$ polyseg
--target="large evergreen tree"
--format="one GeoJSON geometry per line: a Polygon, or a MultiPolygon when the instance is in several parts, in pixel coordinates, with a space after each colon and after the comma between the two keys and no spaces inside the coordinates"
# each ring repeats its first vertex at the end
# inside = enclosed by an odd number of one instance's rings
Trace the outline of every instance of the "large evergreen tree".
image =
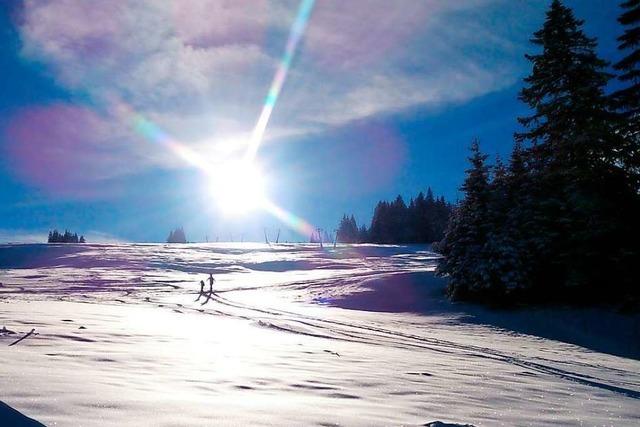
{"type": "Polygon", "coordinates": [[[617,20],[626,28],[623,34],[618,38],[620,50],[626,53],[625,57],[615,64],[614,68],[619,72],[618,78],[625,87],[613,94],[614,105],[622,114],[621,131],[625,138],[626,144],[621,154],[622,159],[637,191],[640,190],[640,0],[628,0],[621,4],[624,11],[617,20]]]}
{"type": "Polygon", "coordinates": [[[626,28],[623,34],[618,38],[620,51],[627,52],[626,56],[614,65],[615,69],[620,72],[618,79],[629,86],[615,93],[619,106],[624,109],[627,117],[633,119],[636,132],[640,113],[640,0],[628,0],[620,4],[624,11],[617,20],[626,28]]]}
{"type": "Polygon", "coordinates": [[[535,216],[536,195],[540,192],[534,188],[526,160],[526,155],[520,143],[516,141],[511,154],[507,170],[505,196],[508,204],[505,221],[503,225],[509,251],[505,251],[509,268],[504,281],[507,292],[515,292],[525,290],[531,287],[532,280],[531,273],[531,262],[527,259],[534,252],[538,252],[535,245],[542,246],[539,235],[533,224],[543,222],[535,216]]]}
{"type": "Polygon", "coordinates": [[[540,53],[526,56],[533,64],[532,74],[526,78],[519,98],[531,108],[531,115],[518,119],[524,130],[516,135],[516,142],[509,167],[504,167],[498,160],[491,182],[487,178],[486,157],[480,153],[476,142],[472,147],[473,154],[463,189],[465,196],[453,217],[441,246],[445,259],[439,271],[450,276],[450,294],[457,298],[488,298],[495,300],[495,296],[512,296],[538,300],[603,300],[638,294],[638,288],[633,282],[639,263],[637,245],[640,212],[638,194],[626,167],[628,140],[620,129],[618,116],[610,110],[610,99],[603,91],[611,76],[605,70],[608,64],[595,54],[596,41],[586,36],[582,29],[583,22],[575,18],[572,11],[557,0],[553,0],[542,28],[533,35],[532,43],[542,49],[540,53]]]}
{"type": "Polygon", "coordinates": [[[489,187],[489,195],[486,212],[487,218],[487,239],[482,251],[484,261],[483,265],[484,269],[483,274],[486,289],[490,290],[492,294],[497,296],[505,293],[507,289],[513,267],[512,263],[513,243],[510,230],[506,226],[511,205],[511,201],[508,197],[508,171],[499,156],[492,169],[493,177],[489,187]]]}
{"type": "Polygon", "coordinates": [[[595,49],[597,45],[596,40],[586,36],[582,29],[583,21],[576,19],[571,9],[563,5],[560,0],[553,0],[542,29],[536,32],[531,40],[533,44],[542,48],[542,53],[526,56],[533,65],[532,74],[524,79],[526,84],[518,97],[533,110],[533,115],[517,119],[525,128],[524,132],[516,134],[516,140],[532,142],[535,147],[534,152],[538,167],[589,167],[597,158],[612,161],[611,145],[615,139],[610,128],[612,115],[608,111],[608,100],[604,93],[604,88],[611,77],[605,70],[608,64],[597,56],[595,49]]]}
{"type": "Polygon", "coordinates": [[[519,98],[531,107],[533,115],[518,119],[526,131],[516,135],[517,140],[532,142],[527,154],[534,200],[529,213],[531,226],[537,231],[529,243],[532,278],[540,297],[547,298],[553,292],[566,293],[568,289],[579,287],[593,292],[581,292],[585,296],[595,292],[595,286],[606,281],[606,272],[615,269],[620,253],[627,249],[628,242],[619,247],[615,242],[633,230],[625,214],[619,215],[616,206],[634,204],[631,186],[619,161],[624,142],[616,128],[615,116],[609,111],[609,102],[603,91],[610,77],[605,70],[607,63],[598,57],[595,51],[597,41],[586,36],[582,29],[583,21],[576,19],[572,11],[558,0],[554,0],[548,13],[543,28],[535,33],[532,42],[543,49],[540,54],[526,56],[533,63],[533,73],[525,79],[526,85],[519,98]]]}
{"type": "Polygon", "coordinates": [[[438,247],[444,258],[438,269],[439,274],[448,275],[449,280],[448,292],[453,299],[465,299],[483,294],[486,289],[487,282],[484,249],[487,242],[488,226],[487,210],[490,196],[489,187],[489,171],[486,162],[487,155],[481,153],[478,141],[476,139],[471,146],[470,167],[466,172],[466,177],[461,189],[465,193],[465,197],[453,214],[444,238],[438,247]]]}

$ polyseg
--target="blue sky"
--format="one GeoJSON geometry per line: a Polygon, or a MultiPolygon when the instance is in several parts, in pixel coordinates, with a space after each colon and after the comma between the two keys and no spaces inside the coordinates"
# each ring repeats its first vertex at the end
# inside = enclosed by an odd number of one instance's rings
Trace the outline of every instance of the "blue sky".
{"type": "MultiPolygon", "coordinates": [[[[286,224],[263,211],[231,216],[219,210],[205,173],[135,126],[142,117],[179,145],[195,152],[206,169],[217,170],[243,150],[259,115],[295,18],[298,2],[188,0],[160,2],[148,1],[89,2],[65,0],[35,1],[0,2],[0,66],[3,83],[0,116],[0,241],[40,239],[49,229],[67,227],[97,240],[162,241],[172,227],[183,225],[190,240],[262,239],[263,227],[273,234],[282,227],[284,240],[305,239],[286,224]]],[[[429,187],[455,201],[466,165],[466,150],[471,139],[478,136],[486,153],[508,157],[517,116],[526,110],[515,98],[529,66],[523,55],[532,49],[527,40],[542,23],[548,1],[473,0],[457,2],[435,0],[387,2],[382,0],[340,2],[329,0],[316,3],[268,125],[257,159],[266,178],[267,192],[271,201],[312,225],[332,230],[345,211],[368,223],[377,200],[410,195],[429,187]]],[[[585,22],[586,33],[599,38],[599,51],[607,60],[616,60],[618,2],[606,0],[566,1],[585,22]]]]}

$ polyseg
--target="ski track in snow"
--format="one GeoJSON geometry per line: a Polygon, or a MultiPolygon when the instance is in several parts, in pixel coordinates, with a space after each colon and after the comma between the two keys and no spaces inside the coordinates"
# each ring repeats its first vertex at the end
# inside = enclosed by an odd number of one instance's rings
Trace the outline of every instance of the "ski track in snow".
{"type": "MultiPolygon", "coordinates": [[[[360,245],[320,249],[313,245],[205,244],[199,245],[0,245],[0,298],[7,303],[41,304],[51,300],[90,308],[100,306],[100,316],[111,307],[140,307],[199,318],[204,315],[244,322],[264,330],[328,342],[344,343],[351,352],[323,349],[324,354],[343,360],[354,357],[352,346],[364,353],[378,347],[388,359],[381,362],[392,366],[400,358],[416,356],[416,364],[409,373],[415,378],[432,376],[418,360],[446,360],[474,367],[478,380],[500,365],[521,371],[516,375],[535,383],[527,385],[530,392],[544,393],[548,389],[579,387],[575,394],[591,394],[607,412],[598,415],[578,401],[565,405],[574,409],[563,415],[562,406],[568,402],[546,402],[556,407],[547,418],[536,418],[541,410],[534,405],[521,410],[521,415],[531,419],[496,415],[503,390],[487,390],[486,395],[470,398],[478,406],[453,409],[443,413],[456,415],[452,421],[484,425],[498,424],[513,425],[596,424],[634,425],[640,423],[640,361],[603,354],[547,339],[523,335],[487,325],[473,325],[460,322],[459,313],[449,307],[435,288],[426,293],[437,302],[432,313],[372,313],[334,307],[343,298],[370,291],[371,283],[391,283],[408,278],[418,282],[433,271],[438,257],[423,247],[360,245]],[[210,272],[216,277],[214,294],[198,296],[199,280],[205,280],[210,272]],[[576,413],[576,408],[584,407],[584,413],[576,413]]],[[[48,319],[32,319],[30,313],[0,310],[0,321],[9,328],[12,320],[37,329],[41,336],[28,339],[18,345],[33,351],[46,344],[46,340],[71,342],[75,345],[99,345],[101,341],[86,334],[49,332],[53,327],[48,319]]],[[[402,401],[398,390],[386,390],[389,399],[398,398],[398,418],[374,418],[380,425],[424,423],[435,419],[430,413],[402,401]]],[[[30,405],[21,400],[21,390],[4,388],[0,395],[10,405],[14,401],[31,416],[39,415],[66,424],[31,401],[30,405]]],[[[318,424],[337,422],[349,425],[369,425],[372,419],[362,423],[357,414],[344,409],[318,424]]],[[[329,387],[334,398],[347,400],[368,399],[348,390],[329,387]]],[[[16,374],[6,362],[0,369],[0,380],[16,380],[16,374]]],[[[306,385],[298,388],[324,394],[328,385],[306,385]]],[[[423,393],[433,399],[443,398],[438,393],[413,390],[416,395],[423,393]]],[[[255,386],[241,385],[234,390],[241,392],[255,391],[255,386]]],[[[307,369],[303,361],[289,367],[293,371],[307,369]]],[[[272,413],[275,426],[287,420],[272,413]]],[[[4,349],[3,359],[11,361],[11,353],[4,349]]],[[[292,413],[288,422],[304,420],[292,413]]],[[[243,421],[231,417],[229,426],[243,421]]],[[[6,339],[0,333],[0,346],[6,339]]],[[[53,356],[67,353],[48,352],[53,356]]],[[[353,383],[363,380],[354,376],[353,383]]],[[[20,366],[28,372],[30,366],[20,366]]],[[[393,401],[385,403],[394,408],[393,401]]],[[[369,396],[372,405],[377,401],[369,396]]]]}
{"type": "Polygon", "coordinates": [[[467,357],[484,358],[496,360],[576,382],[622,394],[635,399],[640,398],[640,391],[608,384],[597,378],[590,376],[560,369],[508,355],[488,348],[402,333],[381,328],[376,328],[354,323],[345,323],[301,315],[296,313],[242,306],[220,297],[213,298],[220,303],[234,307],[276,316],[283,315],[289,316],[284,321],[294,322],[320,329],[328,329],[330,334],[321,335],[317,333],[304,332],[270,323],[265,325],[295,333],[301,333],[317,337],[346,340],[385,346],[393,346],[406,349],[411,348],[426,349],[437,352],[446,353],[450,350],[460,353],[467,357]],[[358,331],[357,335],[335,327],[343,327],[358,331]],[[332,329],[322,324],[332,325],[332,329]],[[318,323],[311,323],[307,321],[313,321],[318,323]],[[400,342],[398,338],[405,340],[400,342]]]}

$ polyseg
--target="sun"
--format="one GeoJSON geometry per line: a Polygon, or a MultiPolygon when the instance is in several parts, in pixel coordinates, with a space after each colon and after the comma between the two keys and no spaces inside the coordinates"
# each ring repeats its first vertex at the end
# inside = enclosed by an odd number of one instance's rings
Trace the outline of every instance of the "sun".
{"type": "Polygon", "coordinates": [[[213,196],[222,211],[227,214],[242,214],[247,213],[263,206],[266,199],[264,188],[265,182],[262,174],[258,167],[253,163],[248,161],[230,161],[215,168],[215,172],[211,173],[210,189],[213,196]]]}

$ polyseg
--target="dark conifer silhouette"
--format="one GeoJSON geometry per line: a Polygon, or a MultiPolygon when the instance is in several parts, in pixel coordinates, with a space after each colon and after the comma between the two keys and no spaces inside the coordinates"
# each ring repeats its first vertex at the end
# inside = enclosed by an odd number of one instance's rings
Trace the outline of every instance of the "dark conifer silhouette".
{"type": "Polygon", "coordinates": [[[519,98],[531,108],[533,115],[519,119],[524,129],[516,135],[516,144],[507,168],[497,159],[491,179],[476,142],[472,146],[471,166],[463,186],[465,197],[453,215],[445,236],[439,247],[445,257],[438,271],[450,277],[450,296],[463,299],[561,301],[618,301],[639,295],[638,287],[633,284],[640,262],[637,245],[639,231],[640,199],[626,156],[633,134],[620,131],[619,115],[612,113],[609,99],[603,91],[611,76],[604,71],[607,64],[595,54],[596,41],[586,36],[582,29],[583,22],[575,18],[572,11],[557,0],[553,0],[542,29],[535,33],[531,42],[542,49],[540,54],[526,56],[533,64],[532,74],[527,77],[519,98]]]}
{"type": "Polygon", "coordinates": [[[618,237],[622,237],[630,224],[616,213],[616,206],[624,205],[636,198],[632,192],[630,183],[624,179],[625,173],[619,166],[619,151],[626,143],[615,130],[616,118],[610,113],[604,89],[611,76],[605,72],[606,62],[595,54],[596,41],[586,36],[582,29],[583,21],[576,19],[572,11],[558,0],[554,0],[542,29],[534,34],[532,42],[542,48],[542,54],[527,56],[533,64],[533,73],[525,79],[527,86],[522,90],[520,98],[534,110],[534,116],[518,119],[527,130],[515,137],[522,141],[530,141],[532,145],[527,154],[536,203],[531,206],[532,226],[536,231],[531,246],[531,259],[538,262],[532,268],[535,287],[545,297],[552,293],[563,293],[563,286],[593,286],[608,279],[604,275],[607,263],[620,255],[620,249],[613,241],[618,237]]]}
{"type": "Polygon", "coordinates": [[[627,0],[620,5],[624,10],[617,21],[625,27],[624,33],[618,37],[619,47],[620,50],[627,53],[625,57],[615,64],[614,67],[619,72],[618,79],[629,86],[615,93],[619,106],[624,110],[627,117],[633,119],[637,127],[640,113],[640,0],[627,0]]]}
{"type": "Polygon", "coordinates": [[[77,233],[72,233],[66,229],[64,233],[60,233],[57,229],[48,232],[48,243],[85,243],[85,238],[82,236],[78,237],[77,233]]]}
{"type": "Polygon", "coordinates": [[[187,243],[187,241],[185,233],[182,227],[180,227],[173,230],[172,230],[167,238],[167,243],[187,243]]]}
{"type": "Polygon", "coordinates": [[[341,220],[337,230],[337,241],[341,243],[357,243],[361,242],[359,234],[359,230],[356,223],[354,216],[349,217],[345,214],[341,220]]]}
{"type": "Polygon", "coordinates": [[[634,183],[636,190],[640,190],[640,0],[628,0],[620,4],[624,11],[617,20],[625,27],[624,33],[618,38],[619,44],[619,50],[626,53],[625,57],[615,64],[614,68],[619,72],[618,79],[626,86],[612,95],[614,105],[621,114],[620,129],[627,142],[626,146],[621,151],[621,157],[634,183]]]}
{"type": "Polygon", "coordinates": [[[358,230],[358,242],[363,243],[369,242],[369,233],[365,225],[363,224],[358,230]]]}
{"type": "Polygon", "coordinates": [[[487,242],[489,230],[488,210],[490,194],[489,187],[489,169],[485,162],[488,156],[480,152],[479,142],[475,140],[471,146],[470,168],[466,172],[466,177],[462,187],[465,197],[455,210],[443,239],[437,247],[445,257],[439,268],[440,273],[449,275],[449,293],[453,298],[464,299],[473,294],[482,294],[485,289],[487,275],[483,255],[483,250],[487,242]]]}
{"type": "Polygon", "coordinates": [[[432,189],[428,187],[426,199],[421,191],[415,199],[411,198],[408,206],[399,194],[393,202],[381,201],[376,205],[369,229],[364,224],[358,227],[354,216],[343,215],[337,231],[337,238],[340,243],[370,243],[389,244],[432,243],[442,239],[453,207],[442,197],[436,200],[433,195],[432,189]]]}

